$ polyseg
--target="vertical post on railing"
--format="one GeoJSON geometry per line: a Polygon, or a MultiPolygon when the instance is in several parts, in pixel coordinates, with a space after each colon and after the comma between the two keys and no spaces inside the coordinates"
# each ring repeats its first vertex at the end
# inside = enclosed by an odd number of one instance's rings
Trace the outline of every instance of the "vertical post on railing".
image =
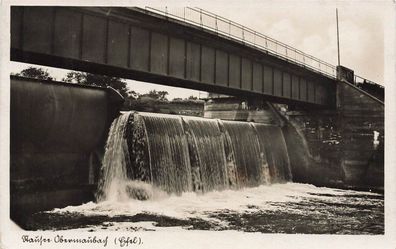
{"type": "Polygon", "coordinates": [[[245,41],[244,31],[244,27],[242,25],[242,40],[245,41]]]}
{"type": "Polygon", "coordinates": [[[217,18],[217,14],[215,17],[215,27],[217,33],[218,31],[218,27],[217,18]]]}
{"type": "Polygon", "coordinates": [[[183,17],[185,23],[186,20],[186,7],[183,7],[183,17]]]}
{"type": "Polygon", "coordinates": [[[200,8],[200,22],[201,28],[203,26],[202,15],[202,11],[200,8]]]}
{"type": "Polygon", "coordinates": [[[229,36],[231,36],[231,21],[229,21],[229,36]]]}
{"type": "Polygon", "coordinates": [[[168,18],[168,9],[166,5],[165,7],[165,13],[168,18]]]}
{"type": "Polygon", "coordinates": [[[265,45],[268,50],[268,41],[266,37],[265,38],[265,45]]]}
{"type": "Polygon", "coordinates": [[[338,66],[340,66],[340,53],[339,38],[339,33],[338,18],[338,8],[336,8],[336,17],[337,33],[337,43],[338,59],[338,66]]]}
{"type": "Polygon", "coordinates": [[[255,47],[256,45],[256,31],[254,31],[254,42],[253,43],[255,47]]]}

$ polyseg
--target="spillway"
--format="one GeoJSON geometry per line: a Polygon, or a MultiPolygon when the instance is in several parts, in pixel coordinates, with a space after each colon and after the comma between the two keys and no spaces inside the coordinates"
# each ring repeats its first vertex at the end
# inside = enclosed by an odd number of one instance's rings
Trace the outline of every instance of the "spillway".
{"type": "Polygon", "coordinates": [[[292,179],[288,154],[282,131],[280,126],[245,122],[228,121],[172,115],[137,112],[127,112],[115,119],[112,124],[108,138],[98,186],[97,197],[98,201],[128,198],[131,194],[129,181],[145,181],[166,192],[178,194],[191,191],[200,192],[208,192],[214,190],[235,189],[289,181],[292,179]]]}

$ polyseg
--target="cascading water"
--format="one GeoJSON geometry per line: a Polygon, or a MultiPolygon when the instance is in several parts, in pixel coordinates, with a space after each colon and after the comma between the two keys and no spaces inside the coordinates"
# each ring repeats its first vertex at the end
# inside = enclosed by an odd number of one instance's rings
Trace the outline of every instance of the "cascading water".
{"type": "Polygon", "coordinates": [[[184,133],[184,131],[181,117],[167,115],[142,113],[134,115],[139,115],[143,122],[148,139],[148,148],[150,160],[150,169],[152,177],[152,181],[155,185],[168,192],[174,192],[179,193],[189,191],[191,190],[191,171],[187,139],[184,133]]]}
{"type": "Polygon", "coordinates": [[[280,182],[291,181],[292,177],[289,158],[285,140],[282,131],[279,127],[271,125],[261,124],[253,124],[260,144],[260,150],[265,156],[268,166],[269,172],[265,171],[270,175],[271,182],[280,182]]]}
{"type": "Polygon", "coordinates": [[[126,131],[129,115],[122,115],[115,119],[112,124],[108,136],[105,153],[102,164],[101,172],[100,173],[101,177],[98,184],[98,189],[97,196],[98,201],[117,199],[115,200],[126,199],[125,186],[127,179],[127,165],[130,165],[126,135],[126,131]]]}
{"type": "Polygon", "coordinates": [[[226,162],[226,157],[224,151],[224,141],[222,137],[223,136],[216,120],[207,120],[200,118],[183,117],[183,119],[187,137],[189,142],[189,149],[191,167],[194,173],[193,176],[194,188],[195,192],[201,190],[205,192],[216,189],[222,189],[226,188],[228,181],[226,162]]]}
{"type": "Polygon", "coordinates": [[[223,121],[219,124],[222,125],[225,132],[229,135],[231,142],[231,148],[234,152],[236,169],[239,186],[257,186],[268,181],[270,179],[265,179],[265,174],[262,173],[266,170],[265,163],[262,157],[263,154],[260,150],[259,142],[254,130],[250,123],[245,122],[223,121]]]}
{"type": "MultiPolygon", "coordinates": [[[[202,192],[232,188],[251,187],[271,183],[290,181],[291,177],[290,165],[285,142],[281,128],[277,126],[244,122],[226,121],[201,118],[149,113],[138,113],[128,112],[115,119],[110,130],[103,162],[97,197],[98,201],[109,200],[120,200],[136,196],[137,181],[147,182],[160,189],[169,193],[180,193],[189,191],[202,192]]],[[[138,198],[147,198],[147,194],[139,193],[138,198]]]]}

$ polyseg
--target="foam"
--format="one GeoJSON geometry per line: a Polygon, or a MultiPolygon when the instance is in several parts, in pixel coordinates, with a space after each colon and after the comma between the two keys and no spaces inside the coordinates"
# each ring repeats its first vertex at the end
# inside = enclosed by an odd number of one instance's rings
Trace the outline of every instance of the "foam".
{"type": "MultiPolygon", "coordinates": [[[[264,185],[253,188],[245,188],[237,190],[233,190],[215,191],[204,194],[200,194],[192,192],[184,193],[180,196],[167,194],[163,192],[152,194],[152,199],[142,201],[133,199],[118,201],[105,201],[97,203],[91,202],[78,206],[70,206],[60,209],[54,209],[49,213],[79,213],[87,216],[94,215],[106,215],[110,217],[120,215],[132,216],[140,213],[144,213],[171,217],[179,219],[198,218],[215,222],[219,227],[228,225],[208,216],[216,212],[226,212],[245,213],[259,211],[282,211],[290,213],[297,213],[306,212],[303,210],[288,208],[288,204],[301,202],[306,200],[317,201],[324,200],[336,204],[347,204],[356,205],[368,202],[364,196],[378,196],[379,194],[368,192],[364,192],[317,187],[308,184],[288,183],[283,184],[264,185]],[[350,198],[351,195],[357,196],[357,198],[350,198]]],[[[158,191],[153,187],[151,191],[158,191]]],[[[134,226],[138,225],[134,222],[134,226]]],[[[157,226],[154,230],[158,230],[157,226]]],[[[149,227],[143,227],[149,229],[149,227]]]]}

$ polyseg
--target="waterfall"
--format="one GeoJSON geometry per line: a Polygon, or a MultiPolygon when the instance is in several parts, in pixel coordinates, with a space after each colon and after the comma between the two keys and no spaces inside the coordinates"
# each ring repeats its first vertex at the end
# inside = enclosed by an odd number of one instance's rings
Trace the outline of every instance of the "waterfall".
{"type": "Polygon", "coordinates": [[[169,193],[180,193],[189,191],[204,192],[234,188],[249,187],[288,181],[292,180],[289,157],[281,128],[275,125],[220,120],[150,113],[127,112],[115,119],[111,126],[106,146],[106,150],[101,170],[97,194],[98,201],[111,200],[121,200],[131,198],[147,199],[151,195],[144,192],[147,187],[136,191],[139,187],[149,183],[153,186],[169,193]]]}
{"type": "Polygon", "coordinates": [[[177,116],[158,114],[152,114],[142,113],[139,114],[143,121],[148,139],[148,149],[150,157],[150,168],[152,177],[152,181],[155,185],[168,192],[174,192],[179,193],[187,191],[191,191],[191,170],[187,139],[184,132],[181,116],[177,116]]]}
{"type": "Polygon", "coordinates": [[[106,144],[105,153],[102,164],[100,175],[101,176],[98,185],[98,189],[96,197],[98,201],[109,200],[115,199],[116,200],[128,198],[125,191],[125,185],[128,178],[127,175],[127,166],[130,165],[126,135],[126,131],[129,115],[129,113],[122,115],[114,120],[110,128],[106,144]]]}
{"type": "Polygon", "coordinates": [[[288,154],[286,144],[281,128],[277,126],[272,125],[258,124],[254,124],[260,144],[262,153],[264,153],[267,160],[270,178],[272,182],[283,182],[292,180],[289,157],[288,154]]]}
{"type": "Polygon", "coordinates": [[[238,181],[238,186],[257,186],[267,181],[264,179],[263,170],[263,162],[258,139],[253,128],[250,123],[246,122],[224,121],[218,122],[223,126],[225,131],[229,136],[231,140],[231,146],[234,153],[236,169],[238,181]]]}
{"type": "Polygon", "coordinates": [[[220,130],[216,120],[208,120],[200,118],[185,117],[183,120],[185,125],[186,133],[190,147],[191,169],[192,167],[194,174],[194,183],[195,181],[194,189],[197,191],[201,191],[205,192],[216,189],[219,190],[227,187],[228,180],[226,164],[226,157],[224,151],[224,141],[220,130]]]}

